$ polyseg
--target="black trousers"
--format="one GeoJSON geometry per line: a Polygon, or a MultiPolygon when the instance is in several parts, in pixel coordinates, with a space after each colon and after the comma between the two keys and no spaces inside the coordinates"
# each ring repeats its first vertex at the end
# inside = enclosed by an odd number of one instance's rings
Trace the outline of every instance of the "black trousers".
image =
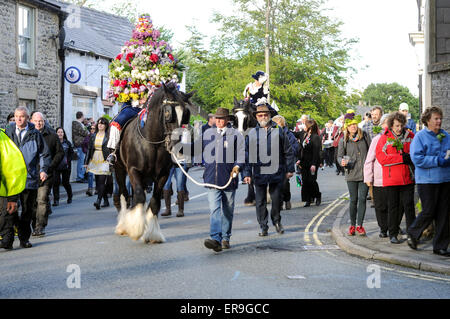
{"type": "Polygon", "coordinates": [[[103,198],[106,203],[108,201],[106,189],[107,188],[108,178],[109,175],[95,175],[96,188],[98,193],[98,197],[97,199],[99,202],[103,198]]]}
{"type": "Polygon", "coordinates": [[[282,194],[282,198],[281,205],[283,201],[286,202],[290,201],[291,199],[290,183],[290,179],[286,178],[285,179],[283,183],[282,194]]]}
{"type": "Polygon", "coordinates": [[[418,240],[421,237],[422,233],[434,219],[435,222],[435,234],[433,240],[433,250],[447,249],[450,242],[449,223],[449,218],[450,206],[449,202],[450,186],[450,182],[446,183],[436,184],[418,184],[417,187],[422,206],[422,211],[408,229],[408,234],[412,237],[418,240]]]}
{"type": "Polygon", "coordinates": [[[338,161],[337,157],[338,149],[336,146],[334,149],[334,160],[336,167],[336,171],[339,173],[345,173],[345,171],[343,167],[342,167],[338,161]]]}
{"type": "Polygon", "coordinates": [[[317,167],[314,175],[311,174],[310,167],[301,167],[302,182],[301,195],[303,203],[304,202],[313,202],[315,198],[319,198],[321,197],[321,193],[317,181],[318,167],[317,167]]]}
{"type": "Polygon", "coordinates": [[[329,148],[324,148],[324,160],[326,165],[332,167],[334,162],[335,162],[334,158],[335,148],[333,147],[327,147],[329,148]]]}
{"type": "Polygon", "coordinates": [[[381,232],[383,232],[387,233],[388,231],[388,207],[386,194],[385,189],[385,187],[378,187],[374,186],[373,189],[373,197],[374,203],[377,222],[381,232]]]}
{"type": "Polygon", "coordinates": [[[255,184],[255,193],[256,209],[257,219],[262,231],[268,230],[268,221],[267,198],[267,187],[269,187],[269,192],[271,199],[272,203],[271,208],[271,218],[273,225],[280,223],[281,220],[280,209],[282,201],[281,192],[284,183],[281,182],[277,183],[264,184],[260,185],[255,184]]]}
{"type": "Polygon", "coordinates": [[[399,233],[400,223],[401,219],[399,217],[401,213],[401,208],[403,207],[406,219],[407,230],[413,222],[415,218],[414,195],[414,184],[408,184],[410,185],[394,186],[389,186],[385,187],[386,196],[388,204],[388,223],[389,235],[390,237],[397,236],[399,233]]]}
{"type": "Polygon", "coordinates": [[[60,197],[60,185],[62,184],[68,196],[68,199],[72,199],[73,195],[71,186],[70,181],[71,170],[62,170],[60,171],[55,171],[54,175],[53,188],[53,195],[54,201],[59,201],[60,197]]]}
{"type": "Polygon", "coordinates": [[[13,243],[14,239],[14,225],[18,225],[18,237],[21,242],[28,242],[31,235],[31,222],[34,209],[37,197],[37,189],[35,190],[25,189],[20,195],[21,209],[20,216],[17,211],[12,214],[7,214],[6,209],[2,209],[1,212],[4,222],[2,233],[2,242],[8,245],[13,243]]]}

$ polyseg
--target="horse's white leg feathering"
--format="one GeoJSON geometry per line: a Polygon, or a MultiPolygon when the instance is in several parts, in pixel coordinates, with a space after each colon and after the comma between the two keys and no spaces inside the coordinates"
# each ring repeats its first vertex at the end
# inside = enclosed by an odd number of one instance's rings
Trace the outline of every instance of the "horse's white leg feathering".
{"type": "Polygon", "coordinates": [[[145,225],[144,206],[143,204],[137,204],[134,209],[130,210],[125,216],[125,222],[127,233],[132,240],[138,240],[143,234],[145,229],[145,225]]]}
{"type": "Polygon", "coordinates": [[[146,220],[147,221],[146,228],[145,232],[143,236],[143,241],[146,243],[161,243],[165,242],[165,238],[161,231],[157,216],[153,214],[151,208],[149,207],[147,211],[146,220]]]}
{"type": "Polygon", "coordinates": [[[125,221],[125,216],[128,212],[127,207],[127,203],[125,198],[122,194],[120,197],[120,208],[121,206],[117,219],[117,223],[115,231],[116,234],[119,235],[124,236],[122,235],[127,235],[125,221]]]}

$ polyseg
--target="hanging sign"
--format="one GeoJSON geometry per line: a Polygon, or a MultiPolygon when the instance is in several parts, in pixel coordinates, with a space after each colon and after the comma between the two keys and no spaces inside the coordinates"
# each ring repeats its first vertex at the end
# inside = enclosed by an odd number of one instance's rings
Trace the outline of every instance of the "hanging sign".
{"type": "Polygon", "coordinates": [[[67,68],[64,74],[65,79],[69,82],[73,84],[77,83],[81,78],[81,73],[79,69],[75,67],[71,66],[72,67],[67,68]]]}

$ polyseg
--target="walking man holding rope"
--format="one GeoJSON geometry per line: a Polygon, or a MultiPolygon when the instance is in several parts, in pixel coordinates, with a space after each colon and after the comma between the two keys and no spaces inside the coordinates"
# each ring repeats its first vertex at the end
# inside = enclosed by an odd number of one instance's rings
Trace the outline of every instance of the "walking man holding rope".
{"type": "Polygon", "coordinates": [[[225,108],[218,108],[214,117],[217,119],[215,125],[205,131],[202,136],[202,154],[205,168],[203,177],[208,189],[208,197],[210,212],[210,237],[203,242],[206,248],[219,252],[223,249],[229,249],[234,211],[235,193],[238,186],[238,172],[243,169],[245,164],[245,141],[243,135],[229,124],[229,110],[225,108]]]}

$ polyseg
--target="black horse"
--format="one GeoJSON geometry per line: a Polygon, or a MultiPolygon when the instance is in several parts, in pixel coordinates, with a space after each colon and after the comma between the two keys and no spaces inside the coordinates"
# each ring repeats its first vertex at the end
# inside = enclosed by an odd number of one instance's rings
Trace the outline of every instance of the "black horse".
{"type": "Polygon", "coordinates": [[[175,83],[170,83],[159,87],[147,102],[147,118],[142,128],[139,116],[127,123],[122,132],[118,157],[114,168],[119,189],[119,194],[123,195],[115,233],[122,235],[127,235],[135,241],[143,236],[144,242],[161,242],[165,240],[159,229],[157,218],[161,205],[162,189],[167,180],[171,168],[173,164],[170,151],[177,141],[171,139],[172,132],[183,124],[189,123],[190,112],[185,104],[190,104],[189,99],[194,93],[186,94],[177,90],[175,83]],[[127,173],[133,189],[133,202],[135,206],[130,211],[125,207],[129,196],[125,181],[127,173]],[[145,214],[144,207],[146,199],[144,190],[149,182],[154,182],[153,194],[145,214]]]}
{"type": "MultiPolygon", "coordinates": [[[[250,129],[256,127],[258,122],[253,114],[256,110],[256,106],[251,103],[249,99],[245,100],[238,100],[234,96],[234,106],[232,110],[233,111],[234,119],[233,123],[234,127],[240,131],[245,137],[249,133],[250,129]]],[[[255,205],[255,194],[253,180],[248,186],[248,191],[247,196],[244,201],[244,205],[249,206],[255,205]]]]}

